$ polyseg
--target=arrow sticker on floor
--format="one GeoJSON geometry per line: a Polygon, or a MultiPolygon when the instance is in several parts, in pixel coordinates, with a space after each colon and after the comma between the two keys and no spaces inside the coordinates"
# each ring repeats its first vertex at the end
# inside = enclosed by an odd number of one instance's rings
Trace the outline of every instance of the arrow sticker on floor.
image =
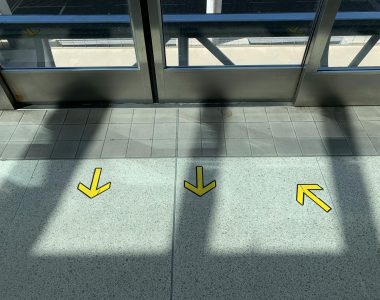
{"type": "Polygon", "coordinates": [[[109,189],[110,189],[111,185],[111,182],[108,183],[100,187],[98,187],[99,182],[102,170],[101,168],[95,168],[90,188],[87,187],[81,183],[78,184],[78,190],[80,191],[88,197],[92,199],[93,198],[104,192],[109,189]]]}
{"type": "Polygon", "coordinates": [[[198,196],[201,197],[216,187],[216,182],[215,180],[211,182],[205,186],[204,184],[203,171],[203,167],[201,166],[197,166],[196,169],[196,186],[195,186],[190,183],[186,181],[184,181],[184,187],[198,196]]]}
{"type": "Polygon", "coordinates": [[[300,205],[304,206],[304,199],[305,195],[307,196],[319,206],[326,212],[329,212],[332,208],[310,191],[313,190],[323,190],[323,188],[317,184],[298,184],[297,187],[297,201],[300,205]]]}

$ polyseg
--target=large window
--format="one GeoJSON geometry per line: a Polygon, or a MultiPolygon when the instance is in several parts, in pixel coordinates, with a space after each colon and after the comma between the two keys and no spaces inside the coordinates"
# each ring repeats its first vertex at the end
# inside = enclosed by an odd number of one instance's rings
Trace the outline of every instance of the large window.
{"type": "Polygon", "coordinates": [[[319,0],[263,0],[259,1],[239,0],[205,0],[201,1],[181,0],[161,0],[163,19],[163,27],[166,55],[166,65],[170,67],[201,66],[228,66],[236,65],[240,66],[261,65],[301,65],[316,13],[319,4],[319,0]]]}
{"type": "Polygon", "coordinates": [[[40,68],[63,67],[137,67],[134,43],[128,9],[127,0],[23,0],[19,1],[11,0],[0,0],[0,62],[3,68],[40,68]]]}
{"type": "Polygon", "coordinates": [[[376,0],[343,0],[333,27],[331,37],[321,62],[321,67],[349,67],[353,68],[364,67],[375,67],[380,66],[380,1],[376,0]]]}

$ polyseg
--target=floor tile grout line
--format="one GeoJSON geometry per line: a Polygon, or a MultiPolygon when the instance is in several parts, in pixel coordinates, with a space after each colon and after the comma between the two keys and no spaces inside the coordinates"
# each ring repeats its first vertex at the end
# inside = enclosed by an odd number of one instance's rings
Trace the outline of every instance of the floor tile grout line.
{"type": "MultiPolygon", "coordinates": [[[[248,145],[249,145],[250,155],[249,157],[252,157],[253,155],[252,147],[251,143],[250,138],[247,121],[244,109],[243,110],[243,115],[245,126],[246,131],[247,135],[248,145]]],[[[226,156],[229,157],[227,148],[227,141],[226,144],[226,156]]]]}
{"type": "Polygon", "coordinates": [[[178,157],[175,157],[175,168],[174,189],[173,210],[173,215],[172,220],[173,224],[172,225],[172,237],[171,258],[171,270],[170,279],[171,277],[170,284],[170,299],[172,300],[173,299],[174,285],[174,265],[175,245],[175,234],[176,226],[175,228],[176,220],[176,202],[177,196],[178,166],[178,157]]]}
{"type": "Polygon", "coordinates": [[[128,156],[128,150],[131,138],[131,136],[133,121],[134,117],[135,109],[132,109],[132,114],[130,126],[129,131],[127,143],[126,147],[126,151],[124,157],[125,158],[129,157],[128,156]]]}
{"type": "MultiPolygon", "coordinates": [[[[318,156],[313,158],[316,160],[318,168],[321,174],[323,182],[326,188],[325,189],[327,192],[329,196],[331,203],[332,201],[333,211],[334,215],[339,219],[339,215],[336,208],[337,208],[337,205],[335,205],[335,201],[333,199],[332,194],[328,186],[327,181],[320,165],[319,159],[323,158],[318,156]]],[[[331,162],[331,159],[337,159],[333,157],[327,158],[330,156],[328,156],[324,158],[326,158],[330,160],[331,162]]],[[[341,224],[338,221],[340,229],[343,230],[343,228],[341,228],[341,224]]]]}

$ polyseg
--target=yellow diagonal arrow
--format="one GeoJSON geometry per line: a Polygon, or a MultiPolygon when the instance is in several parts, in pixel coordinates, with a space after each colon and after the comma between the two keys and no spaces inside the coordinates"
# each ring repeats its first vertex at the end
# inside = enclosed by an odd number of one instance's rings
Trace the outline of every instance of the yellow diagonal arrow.
{"type": "Polygon", "coordinates": [[[184,181],[184,187],[198,196],[201,197],[216,187],[216,182],[215,180],[209,183],[208,185],[204,186],[203,170],[203,166],[197,166],[196,169],[196,186],[195,186],[190,183],[186,181],[184,181]]]}
{"type": "Polygon", "coordinates": [[[297,202],[302,205],[304,205],[304,199],[305,195],[306,195],[325,211],[328,212],[333,209],[322,200],[312,193],[311,190],[323,190],[323,188],[317,184],[298,184],[297,187],[297,202]]]}
{"type": "Polygon", "coordinates": [[[90,188],[87,187],[81,183],[78,184],[78,190],[80,191],[91,199],[95,197],[109,189],[110,189],[111,185],[111,182],[108,183],[98,188],[99,180],[101,175],[102,169],[100,168],[95,168],[90,188]]]}

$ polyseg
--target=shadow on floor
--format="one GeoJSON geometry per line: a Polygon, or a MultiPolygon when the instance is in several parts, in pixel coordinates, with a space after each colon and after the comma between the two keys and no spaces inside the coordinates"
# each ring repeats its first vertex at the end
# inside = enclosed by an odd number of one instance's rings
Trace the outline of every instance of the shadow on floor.
{"type": "MultiPolygon", "coordinates": [[[[345,255],[292,254],[282,255],[251,253],[239,255],[211,255],[206,251],[217,195],[213,190],[203,198],[193,199],[186,190],[180,191],[183,202],[179,204],[175,216],[175,227],[174,258],[170,252],[159,255],[93,255],[89,256],[33,257],[28,253],[41,234],[59,201],[59,197],[40,198],[46,186],[57,184],[56,174],[57,170],[48,164],[44,171],[45,181],[38,186],[30,186],[27,191],[33,201],[29,204],[19,199],[11,213],[14,217],[11,228],[4,236],[1,244],[0,299],[109,299],[244,299],[314,299],[336,298],[341,299],[376,298],[380,295],[378,242],[369,204],[369,192],[358,161],[348,159],[332,158],[331,163],[335,184],[336,196],[335,203],[339,205],[346,249],[345,255]],[[181,248],[187,250],[187,256],[178,260],[176,254],[181,248]],[[168,274],[171,260],[172,261],[172,280],[168,274]],[[353,215],[353,204],[361,208],[353,215]],[[357,277],[362,278],[364,282],[358,282],[357,277]],[[347,189],[353,193],[348,197],[347,189]]],[[[205,182],[218,178],[222,158],[216,160],[193,158],[194,163],[190,161],[185,180],[195,183],[195,166],[207,161],[209,167],[205,172],[205,182]]],[[[209,128],[215,132],[216,149],[223,149],[223,132],[220,127],[209,128]]],[[[26,190],[23,186],[14,181],[3,182],[2,189],[9,191],[26,190]]],[[[68,182],[78,165],[79,161],[73,163],[72,170],[60,174],[60,182],[68,182]]],[[[202,109],[204,118],[212,118],[215,110],[202,109]]],[[[62,184],[57,186],[55,194],[60,195],[66,186],[62,184]]],[[[9,204],[3,192],[0,204],[5,207],[9,204]]],[[[0,215],[5,218],[9,211],[1,210],[0,215]]],[[[268,227],[268,234],[273,230],[268,227]]],[[[216,158],[220,153],[216,150],[216,158]]]]}

